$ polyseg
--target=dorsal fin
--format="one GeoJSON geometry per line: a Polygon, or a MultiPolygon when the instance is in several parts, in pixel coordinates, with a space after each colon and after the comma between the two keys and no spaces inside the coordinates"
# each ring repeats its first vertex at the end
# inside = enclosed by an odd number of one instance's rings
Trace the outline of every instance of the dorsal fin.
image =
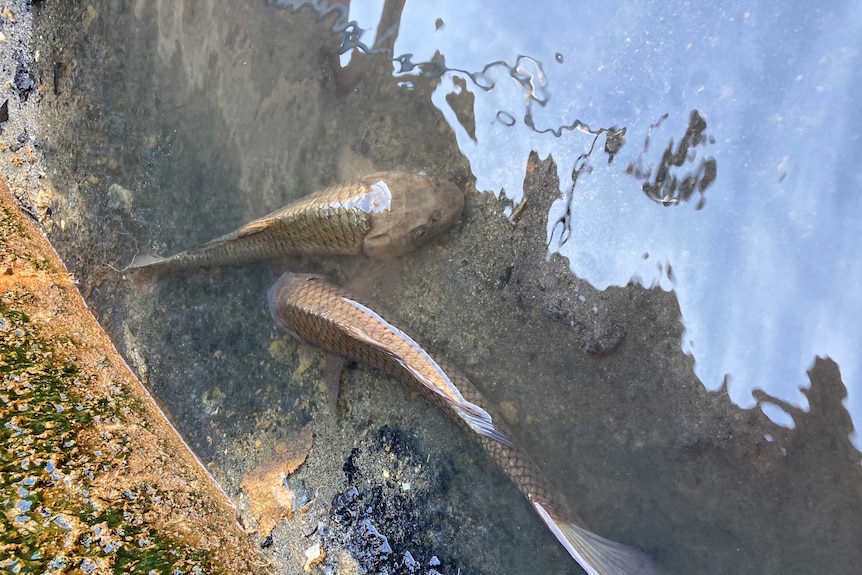
{"type": "Polygon", "coordinates": [[[265,218],[250,222],[241,228],[236,233],[236,238],[238,239],[257,234],[270,228],[278,220],[275,218],[265,218]]]}

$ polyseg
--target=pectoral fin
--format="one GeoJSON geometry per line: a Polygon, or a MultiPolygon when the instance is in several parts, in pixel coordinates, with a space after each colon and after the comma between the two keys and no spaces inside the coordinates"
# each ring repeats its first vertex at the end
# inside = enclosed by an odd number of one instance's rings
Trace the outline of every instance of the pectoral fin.
{"type": "Polygon", "coordinates": [[[509,447],[514,448],[515,446],[511,439],[502,431],[495,426],[489,414],[477,406],[469,404],[474,409],[470,410],[456,404],[453,404],[455,411],[467,424],[475,433],[482,435],[509,447]]]}
{"type": "Polygon", "coordinates": [[[323,369],[322,367],[327,394],[327,403],[330,409],[333,414],[337,412],[337,405],[340,389],[342,375],[345,359],[339,356],[328,352],[324,356],[323,369]]]}

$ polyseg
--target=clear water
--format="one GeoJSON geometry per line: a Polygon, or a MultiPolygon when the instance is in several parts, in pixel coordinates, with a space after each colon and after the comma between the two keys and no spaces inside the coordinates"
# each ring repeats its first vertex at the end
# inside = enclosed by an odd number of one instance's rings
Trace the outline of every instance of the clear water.
{"type": "Polygon", "coordinates": [[[389,504],[374,520],[397,554],[411,553],[424,567],[435,554],[444,573],[580,573],[505,478],[452,422],[403,385],[362,366],[348,366],[336,416],[327,405],[319,355],[277,334],[265,312],[264,290],[286,269],[323,271],[382,305],[462,368],[509,418],[515,433],[589,525],[603,535],[647,550],[668,573],[851,573],[862,557],[862,485],[859,453],[849,440],[858,412],[859,262],[859,179],[850,160],[859,146],[851,95],[859,85],[860,16],[852,3],[817,9],[801,6],[584,5],[556,2],[528,10],[518,5],[364,3],[330,11],[326,4],[140,1],[131,3],[92,2],[86,10],[50,2],[41,9],[45,53],[58,63],[56,89],[42,102],[48,175],[60,190],[51,236],[103,324],[214,474],[242,507],[241,475],[273,457],[275,446],[310,425],[316,436],[309,460],[291,480],[312,504],[308,512],[278,526],[266,551],[290,574],[301,566],[310,528],[327,519],[331,498],[353,484],[389,504]],[[425,170],[469,189],[463,222],[436,245],[392,263],[288,261],[142,278],[118,272],[138,250],[168,254],[200,243],[368,166],[425,170]],[[706,121],[705,134],[668,173],[707,182],[686,201],[667,188],[649,198],[641,186],[654,181],[664,148],[685,136],[694,110],[706,121]],[[624,127],[625,140],[610,162],[605,142],[624,127]],[[506,217],[526,198],[526,208],[515,226],[506,217]],[[711,160],[718,167],[715,181],[706,176],[711,160]]]}

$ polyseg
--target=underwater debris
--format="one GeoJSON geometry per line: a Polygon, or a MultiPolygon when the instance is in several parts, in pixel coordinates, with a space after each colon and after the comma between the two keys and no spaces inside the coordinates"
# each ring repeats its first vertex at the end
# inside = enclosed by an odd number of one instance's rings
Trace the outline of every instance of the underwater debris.
{"type": "Polygon", "coordinates": [[[286,518],[292,518],[295,506],[295,492],[289,488],[286,480],[306,459],[312,445],[312,431],[305,427],[297,438],[290,442],[283,442],[276,446],[274,457],[268,462],[245,474],[240,486],[248,496],[251,513],[257,524],[257,533],[265,539],[270,536],[277,523],[286,518]]]}

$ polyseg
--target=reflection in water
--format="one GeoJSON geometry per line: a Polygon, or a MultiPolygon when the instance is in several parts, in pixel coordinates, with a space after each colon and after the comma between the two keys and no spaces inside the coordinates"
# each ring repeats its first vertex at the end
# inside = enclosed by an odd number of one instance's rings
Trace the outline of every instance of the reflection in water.
{"type": "MultiPolygon", "coordinates": [[[[541,9],[482,10],[457,1],[444,3],[399,5],[401,27],[392,55],[396,76],[419,74],[441,79],[432,99],[455,132],[462,152],[468,157],[479,189],[503,193],[520,204],[525,161],[530,150],[555,157],[564,198],[549,211],[550,250],[568,257],[572,271],[599,289],[634,281],[676,292],[686,327],[682,348],[695,357],[697,374],[710,391],[726,386],[735,403],[748,409],[756,404],[752,389],[761,388],[790,404],[807,410],[803,373],[816,355],[827,355],[837,360],[850,387],[846,407],[862,426],[862,339],[861,260],[855,255],[862,240],[862,196],[846,191],[861,184],[852,166],[860,151],[855,126],[859,123],[851,95],[862,89],[858,62],[862,47],[862,7],[850,1],[831,5],[830,10],[772,2],[755,9],[739,2],[694,13],[683,6],[657,2],[632,8],[613,2],[573,9],[563,2],[546,2],[541,9]],[[629,142],[645,142],[615,149],[620,163],[589,158],[598,133],[619,134],[623,129],[629,142]],[[468,130],[448,102],[449,95],[475,90],[475,131],[468,130]],[[635,195],[627,174],[640,181],[647,198],[662,205],[685,203],[697,193],[694,210],[659,211],[635,195]],[[559,218],[566,218],[566,233],[554,233],[559,218]],[[704,208],[707,187],[713,200],[704,208]]],[[[788,424],[788,414],[766,409],[777,423],[788,424]]]]}
{"type": "MultiPolygon", "coordinates": [[[[395,77],[414,75],[435,79],[445,76],[457,86],[467,90],[464,78],[469,78],[472,86],[487,92],[500,89],[500,81],[513,80],[521,90],[524,102],[523,123],[537,133],[560,137],[563,132],[576,130],[589,134],[603,133],[604,128],[594,132],[585,124],[579,120],[555,127],[538,127],[533,116],[533,103],[543,107],[550,101],[550,94],[547,90],[548,82],[542,64],[531,56],[517,55],[513,65],[504,60],[495,60],[471,69],[465,69],[447,66],[445,56],[438,52],[426,60],[415,60],[412,53],[395,53],[394,46],[400,30],[415,32],[404,25],[405,1],[388,2],[384,5],[380,25],[367,27],[367,23],[346,19],[366,13],[364,5],[356,9],[349,5],[336,4],[330,5],[326,1],[314,2],[307,0],[269,0],[272,5],[297,10],[303,7],[312,7],[323,16],[334,13],[338,15],[333,31],[340,33],[341,41],[339,52],[343,66],[347,66],[355,49],[365,54],[387,56],[395,65],[395,77]],[[377,37],[371,46],[361,40],[364,34],[376,31],[377,37]]],[[[501,109],[496,115],[507,126],[515,125],[515,116],[501,109]]],[[[510,193],[517,199],[520,193],[514,189],[510,193]]],[[[563,57],[557,53],[556,60],[562,64],[563,57]]],[[[432,10],[445,7],[435,6],[432,10]]],[[[443,26],[435,26],[438,31],[443,26]]],[[[412,15],[412,10],[406,14],[412,15]]]]}
{"type": "MultiPolygon", "coordinates": [[[[715,139],[705,133],[707,124],[696,109],[690,113],[689,124],[675,151],[673,138],[668,144],[656,169],[655,177],[650,181],[652,174],[652,167],[643,167],[643,155],[649,151],[649,135],[644,140],[643,153],[639,156],[636,164],[630,163],[626,169],[626,173],[644,182],[642,188],[647,197],[662,205],[668,206],[690,201],[696,190],[699,194],[696,210],[703,209],[705,202],[705,191],[715,181],[717,174],[717,163],[714,157],[701,158],[695,172],[685,174],[680,180],[672,171],[673,167],[680,167],[687,163],[693,163],[697,159],[695,147],[709,143],[714,145],[715,139]]],[[[614,156],[609,153],[609,163],[614,156]]],[[[662,120],[667,118],[666,114],[662,120]]]]}

